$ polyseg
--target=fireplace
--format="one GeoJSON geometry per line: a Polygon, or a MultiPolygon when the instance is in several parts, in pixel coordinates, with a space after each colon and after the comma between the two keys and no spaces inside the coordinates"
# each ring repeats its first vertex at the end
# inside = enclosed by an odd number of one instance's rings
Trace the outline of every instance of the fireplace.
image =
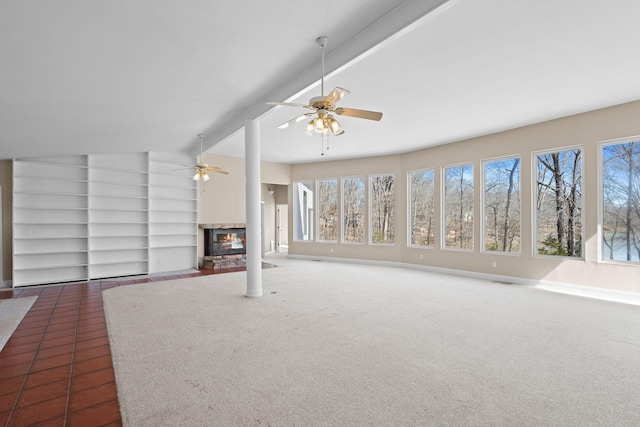
{"type": "Polygon", "coordinates": [[[204,228],[204,256],[214,256],[231,255],[246,254],[246,228],[204,228]]]}

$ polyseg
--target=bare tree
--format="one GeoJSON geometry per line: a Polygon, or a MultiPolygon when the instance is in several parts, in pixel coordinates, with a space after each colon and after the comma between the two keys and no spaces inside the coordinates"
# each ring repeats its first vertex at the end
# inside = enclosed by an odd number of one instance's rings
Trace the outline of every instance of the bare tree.
{"type": "Polygon", "coordinates": [[[520,210],[520,173],[519,168],[520,158],[493,161],[485,163],[484,176],[485,180],[484,199],[485,221],[485,250],[510,252],[520,250],[520,224],[519,220],[520,210]]]}
{"type": "Polygon", "coordinates": [[[574,256],[581,256],[582,228],[581,220],[582,202],[581,149],[564,151],[537,155],[537,179],[538,197],[536,209],[538,253],[549,255],[574,256]],[[549,227],[551,223],[555,224],[553,230],[549,227]]]}
{"type": "Polygon", "coordinates": [[[364,211],[365,207],[364,202],[365,197],[364,188],[364,177],[355,177],[353,178],[345,178],[343,181],[343,238],[345,242],[354,243],[364,243],[364,211]]]}
{"type": "Polygon", "coordinates": [[[338,183],[337,179],[318,180],[318,229],[319,227],[318,238],[319,241],[337,241],[338,225],[338,200],[337,196],[338,188],[338,183]]]}
{"type": "Polygon", "coordinates": [[[640,261],[640,143],[634,141],[625,143],[603,146],[603,231],[602,235],[603,243],[609,250],[609,260],[640,261]]]}
{"type": "Polygon", "coordinates": [[[395,238],[395,226],[394,222],[395,216],[395,190],[395,179],[393,175],[380,175],[371,177],[371,216],[372,232],[371,239],[372,243],[393,243],[395,238]]]}
{"type": "Polygon", "coordinates": [[[410,177],[410,190],[411,238],[411,245],[433,246],[434,242],[433,220],[434,218],[434,170],[412,171],[410,177]]]}
{"type": "Polygon", "coordinates": [[[469,165],[445,168],[445,243],[447,247],[457,247],[461,249],[473,249],[473,166],[469,165]]]}

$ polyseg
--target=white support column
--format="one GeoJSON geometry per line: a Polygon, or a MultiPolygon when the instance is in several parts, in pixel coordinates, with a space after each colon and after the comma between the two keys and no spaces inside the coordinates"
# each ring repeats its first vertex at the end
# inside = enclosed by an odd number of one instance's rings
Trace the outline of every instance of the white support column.
{"type": "Polygon", "coordinates": [[[246,186],[246,220],[247,258],[246,262],[247,276],[247,287],[246,296],[252,298],[258,298],[262,296],[262,269],[261,240],[261,199],[260,152],[260,131],[259,120],[245,120],[245,152],[246,186]]]}

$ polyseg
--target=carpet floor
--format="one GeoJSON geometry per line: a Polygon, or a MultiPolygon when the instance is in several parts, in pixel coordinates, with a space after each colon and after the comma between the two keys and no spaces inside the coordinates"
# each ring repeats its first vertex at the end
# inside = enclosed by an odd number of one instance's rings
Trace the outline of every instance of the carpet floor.
{"type": "Polygon", "coordinates": [[[399,268],[284,259],[270,261],[279,267],[263,270],[264,298],[245,299],[246,272],[116,288],[102,292],[124,425],[139,426],[509,426],[561,426],[640,425],[640,307],[560,294],[525,286],[510,285],[399,268]]]}
{"type": "Polygon", "coordinates": [[[37,298],[37,296],[26,297],[0,300],[0,351],[2,350],[9,339],[37,298]]]}

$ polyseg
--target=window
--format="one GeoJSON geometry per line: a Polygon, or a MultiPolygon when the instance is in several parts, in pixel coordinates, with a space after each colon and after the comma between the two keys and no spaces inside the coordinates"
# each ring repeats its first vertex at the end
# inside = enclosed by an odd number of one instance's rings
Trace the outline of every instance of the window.
{"type": "Polygon", "coordinates": [[[536,227],[536,253],[543,255],[578,257],[582,257],[582,151],[578,148],[563,151],[544,153],[535,155],[536,186],[536,203],[535,207],[536,227]]]}
{"type": "Polygon", "coordinates": [[[604,260],[640,262],[640,140],[602,145],[602,256],[604,260]]]}
{"type": "Polygon", "coordinates": [[[410,191],[409,202],[410,203],[409,214],[410,245],[419,246],[434,247],[434,241],[434,171],[430,169],[409,172],[409,187],[410,191]]]}
{"type": "Polygon", "coordinates": [[[371,231],[370,238],[372,244],[393,244],[395,241],[395,177],[389,173],[385,175],[375,175],[370,177],[370,189],[371,193],[370,202],[370,215],[371,231]]]}
{"type": "Polygon", "coordinates": [[[483,210],[484,226],[483,230],[484,250],[498,252],[520,252],[520,158],[511,158],[484,162],[484,189],[483,210]]]}
{"type": "Polygon", "coordinates": [[[312,232],[313,228],[313,200],[314,200],[311,181],[299,181],[294,183],[294,198],[295,210],[294,214],[295,224],[295,228],[294,239],[300,241],[308,241],[313,240],[313,236],[312,232]]]}
{"type": "Polygon", "coordinates": [[[342,200],[343,224],[343,234],[342,239],[344,243],[364,243],[364,224],[365,202],[365,183],[363,177],[343,178],[343,196],[342,200]]]}
{"type": "Polygon", "coordinates": [[[324,179],[317,182],[318,190],[318,241],[329,242],[336,242],[338,239],[338,179],[324,179]]]}
{"type": "Polygon", "coordinates": [[[473,246],[474,216],[473,218],[474,202],[474,197],[473,164],[468,164],[459,166],[444,168],[444,233],[444,244],[445,248],[453,249],[472,250],[473,246]]]}

